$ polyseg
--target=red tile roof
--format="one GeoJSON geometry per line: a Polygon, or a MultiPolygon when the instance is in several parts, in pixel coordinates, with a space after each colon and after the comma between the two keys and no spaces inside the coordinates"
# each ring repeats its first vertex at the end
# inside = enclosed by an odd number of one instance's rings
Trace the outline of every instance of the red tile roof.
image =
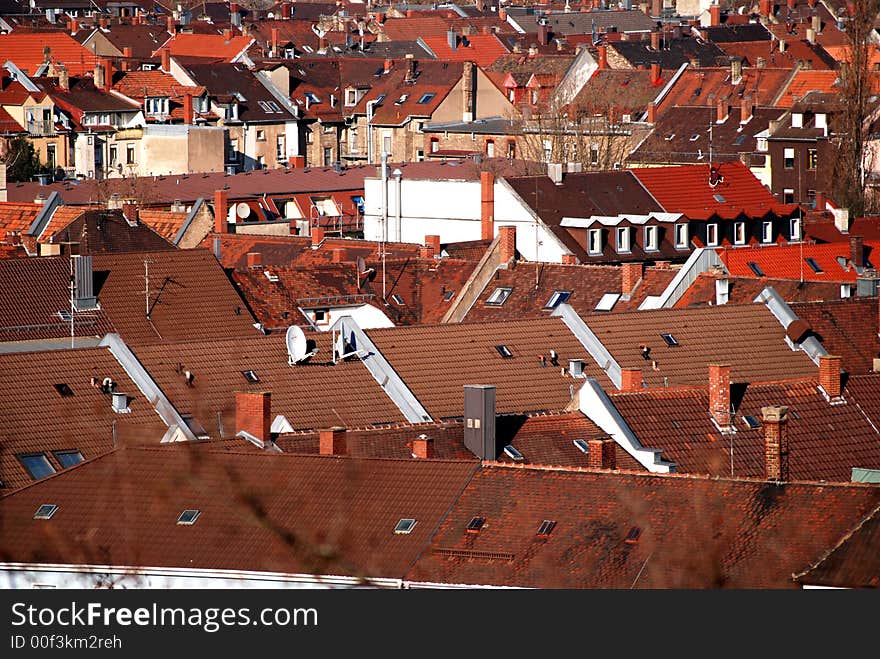
{"type": "Polygon", "coordinates": [[[709,164],[668,167],[637,168],[631,170],[639,180],[667,212],[683,213],[691,219],[707,219],[715,216],[725,219],[733,219],[742,214],[752,217],[762,217],[772,212],[781,215],[787,215],[798,207],[781,205],[742,162],[728,162],[714,165],[724,179],[713,188],[709,183],[709,164]]]}
{"type": "Polygon", "coordinates": [[[711,305],[716,303],[716,280],[728,280],[728,304],[751,304],[766,286],[772,286],[786,302],[813,302],[834,299],[840,296],[840,284],[835,282],[818,282],[787,279],[773,279],[751,276],[734,277],[719,273],[706,272],[699,275],[675,305],[676,308],[711,305]]]}
{"type": "Polygon", "coordinates": [[[546,588],[795,588],[792,574],[812,563],[879,503],[880,488],[808,484],[779,485],[756,481],[584,472],[493,466],[482,468],[473,478],[408,576],[412,580],[465,584],[513,585],[546,588]],[[466,533],[466,526],[475,515],[486,519],[479,533],[466,533]],[[536,535],[543,519],[557,522],[551,533],[544,537],[536,535]]]}
{"type": "Polygon", "coordinates": [[[139,221],[150,227],[157,233],[167,240],[172,241],[177,235],[182,228],[189,213],[149,209],[143,209],[139,211],[139,221]]]}
{"type": "Polygon", "coordinates": [[[63,64],[71,76],[79,76],[94,69],[96,61],[95,55],[67,34],[56,31],[48,32],[35,32],[25,33],[16,31],[12,33],[0,35],[0,57],[3,61],[11,60],[28,75],[34,75],[41,64],[45,61],[44,48],[50,47],[50,61],[63,64]]]}
{"type": "Polygon", "coordinates": [[[43,204],[29,203],[0,202],[0,240],[6,240],[6,232],[26,232],[36,217],[43,208],[43,204]]]}
{"type": "Polygon", "coordinates": [[[194,34],[178,33],[158,50],[154,52],[154,56],[158,54],[160,49],[169,49],[172,57],[183,57],[221,59],[227,62],[233,61],[253,43],[253,38],[246,36],[234,36],[228,40],[221,34],[194,34]]]}
{"type": "MultiPolygon", "coordinates": [[[[812,281],[843,282],[855,283],[859,275],[850,259],[851,250],[849,241],[820,244],[804,244],[771,245],[749,248],[737,248],[716,250],[732,276],[755,276],[754,271],[749,267],[749,263],[755,263],[765,275],[770,278],[812,281]],[[812,259],[822,271],[816,272],[806,259],[812,259]]],[[[880,242],[866,242],[864,246],[865,257],[880,261],[880,242]]]]}
{"type": "Polygon", "coordinates": [[[824,93],[833,93],[838,90],[835,84],[838,78],[838,72],[826,70],[798,70],[783,94],[776,103],[777,106],[787,108],[810,92],[817,91],[824,93]]]}
{"type": "Polygon", "coordinates": [[[801,62],[809,62],[809,66],[814,70],[830,70],[835,60],[820,47],[811,47],[807,42],[794,39],[787,39],[784,53],[779,51],[777,41],[762,41],[719,43],[719,47],[728,55],[743,58],[745,66],[756,67],[758,58],[764,58],[767,67],[793,69],[802,66],[801,62]]]}
{"type": "Polygon", "coordinates": [[[25,132],[24,129],[4,108],[0,107],[0,134],[11,134],[25,132]]]}
{"type": "Polygon", "coordinates": [[[120,80],[115,83],[112,88],[127,96],[139,100],[149,97],[165,97],[180,99],[187,93],[195,97],[205,93],[205,88],[200,86],[193,87],[179,84],[171,75],[158,70],[150,71],[133,71],[125,73],[120,80]]]}
{"type": "Polygon", "coordinates": [[[471,61],[482,67],[491,65],[501,56],[509,53],[509,49],[494,35],[481,35],[459,36],[456,50],[451,49],[445,37],[433,37],[427,36],[422,39],[440,61],[471,61]]]}
{"type": "Polygon", "coordinates": [[[814,334],[818,336],[829,353],[841,356],[843,369],[851,373],[867,373],[873,371],[873,358],[880,356],[880,343],[878,321],[878,297],[858,297],[845,300],[792,304],[791,308],[796,315],[810,325],[814,334]]]}
{"type": "Polygon", "coordinates": [[[661,114],[665,108],[679,105],[713,107],[720,99],[738,100],[740,91],[749,96],[755,106],[770,106],[784,88],[792,73],[791,69],[746,67],[742,70],[742,81],[737,85],[730,84],[730,67],[716,68],[686,69],[657,107],[661,114]]]}

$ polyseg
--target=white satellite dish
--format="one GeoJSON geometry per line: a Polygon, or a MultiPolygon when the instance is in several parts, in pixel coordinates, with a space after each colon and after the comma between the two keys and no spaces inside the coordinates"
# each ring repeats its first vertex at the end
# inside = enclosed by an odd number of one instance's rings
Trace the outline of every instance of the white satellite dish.
{"type": "Polygon", "coordinates": [[[236,206],[236,212],[237,216],[243,219],[248,218],[251,213],[251,208],[247,203],[243,202],[239,202],[236,206]]]}
{"type": "Polygon", "coordinates": [[[286,332],[286,345],[289,358],[288,364],[291,365],[304,362],[313,356],[319,351],[316,350],[309,352],[307,339],[302,329],[297,326],[290,326],[286,332]]]}

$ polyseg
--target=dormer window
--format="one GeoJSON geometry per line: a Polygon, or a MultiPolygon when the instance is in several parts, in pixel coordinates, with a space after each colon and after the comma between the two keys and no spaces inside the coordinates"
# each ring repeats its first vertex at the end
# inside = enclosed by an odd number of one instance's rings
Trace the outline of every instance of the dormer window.
{"type": "Polygon", "coordinates": [[[627,253],[631,251],[630,238],[630,227],[618,227],[616,230],[616,237],[617,253],[627,253]]]}
{"type": "Polygon", "coordinates": [[[791,124],[792,128],[803,128],[803,113],[792,113],[791,118],[791,124]]]}
{"type": "Polygon", "coordinates": [[[645,226],[644,231],[644,249],[647,251],[657,251],[659,248],[659,227],[655,226],[645,226]]]}
{"type": "Polygon", "coordinates": [[[347,88],[345,91],[345,100],[344,102],[346,107],[351,107],[356,105],[358,100],[357,95],[357,90],[353,88],[347,88]]]}
{"type": "Polygon", "coordinates": [[[675,225],[675,245],[676,249],[687,249],[689,241],[689,237],[688,224],[684,223],[679,223],[675,225]]]}
{"type": "Polygon", "coordinates": [[[712,223],[707,225],[707,238],[706,242],[708,246],[718,246],[718,224],[712,223]]]}
{"type": "Polygon", "coordinates": [[[745,244],[746,240],[745,222],[736,222],[734,225],[734,243],[737,245],[741,245],[745,244]]]}
{"type": "Polygon", "coordinates": [[[588,253],[591,255],[597,255],[602,253],[602,229],[590,229],[588,233],[588,253]]]}
{"type": "Polygon", "coordinates": [[[773,223],[770,221],[764,221],[762,224],[762,242],[766,243],[770,243],[773,239],[773,223]]]}
{"type": "Polygon", "coordinates": [[[815,128],[825,130],[827,130],[827,115],[824,113],[816,113],[814,119],[815,124],[815,128]]]}

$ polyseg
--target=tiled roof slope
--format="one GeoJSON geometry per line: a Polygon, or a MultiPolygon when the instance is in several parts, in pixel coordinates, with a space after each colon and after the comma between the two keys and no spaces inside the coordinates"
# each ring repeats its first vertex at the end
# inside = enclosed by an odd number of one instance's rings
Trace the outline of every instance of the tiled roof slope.
{"type": "Polygon", "coordinates": [[[850,374],[846,381],[846,392],[856,403],[862,412],[870,419],[874,426],[880,428],[880,389],[877,375],[872,374],[850,374]]]}
{"type": "Polygon", "coordinates": [[[275,572],[400,578],[411,565],[477,467],[474,462],[377,460],[188,450],[184,447],[120,450],[0,500],[0,554],[8,560],[26,562],[260,570],[275,572]],[[48,500],[60,507],[49,523],[32,518],[37,507],[48,500]],[[198,521],[192,526],[175,524],[183,509],[200,509],[198,521]],[[394,527],[402,517],[418,520],[411,534],[394,534],[394,527]]]}
{"type": "Polygon", "coordinates": [[[677,308],[715,304],[716,300],[716,280],[728,280],[728,304],[751,304],[766,286],[772,286],[786,302],[815,302],[834,299],[840,296],[840,284],[833,282],[819,282],[762,278],[754,277],[734,277],[719,273],[705,272],[699,275],[675,305],[677,308]]]}
{"type": "Polygon", "coordinates": [[[792,574],[810,564],[880,502],[880,488],[802,484],[778,485],[759,481],[712,480],[675,476],[639,475],[560,471],[499,466],[483,468],[476,474],[407,578],[414,580],[467,584],[513,585],[550,588],[795,588],[792,574]],[[483,516],[487,520],[479,533],[467,533],[465,528],[473,516],[483,516]],[[536,535],[544,519],[557,522],[548,537],[536,535]]]}
{"type": "Polygon", "coordinates": [[[6,240],[6,232],[26,232],[36,217],[43,208],[42,204],[30,203],[0,202],[0,240],[6,240]]]}
{"type": "Polygon", "coordinates": [[[244,338],[255,335],[254,321],[244,302],[211,253],[206,250],[194,249],[95,255],[93,265],[97,282],[96,294],[102,307],[126,342],[134,345],[199,339],[244,338]],[[146,316],[145,278],[147,269],[145,260],[149,269],[150,317],[146,316]]]}
{"type": "Polygon", "coordinates": [[[226,39],[222,34],[194,34],[178,33],[162,46],[169,49],[172,56],[177,57],[210,58],[231,61],[244,51],[253,40],[251,37],[241,36],[234,36],[230,39],[226,39]]]}
{"type": "Polygon", "coordinates": [[[108,30],[102,31],[102,35],[109,41],[122,53],[125,47],[131,47],[133,58],[150,58],[154,52],[171,38],[164,21],[162,24],[148,25],[113,24],[108,30]]]}
{"type": "Polygon", "coordinates": [[[175,238],[181,229],[187,217],[188,213],[149,209],[139,210],[139,221],[146,225],[169,242],[175,238]]]}
{"type": "MultiPolygon", "coordinates": [[[[0,259],[0,342],[70,337],[70,322],[62,319],[58,312],[70,310],[70,263],[67,257],[44,257],[24,259],[0,259]]],[[[105,310],[76,313],[74,325],[76,337],[101,336],[115,330],[105,310]]]]}
{"type": "Polygon", "coordinates": [[[835,59],[820,46],[812,46],[806,41],[791,39],[786,42],[785,52],[779,52],[778,47],[768,48],[768,42],[754,42],[722,43],[721,48],[727,55],[742,58],[746,66],[752,67],[757,65],[758,58],[764,58],[767,66],[774,68],[782,68],[793,69],[804,66],[808,66],[813,70],[832,70],[836,64],[835,59]]]}
{"type": "Polygon", "coordinates": [[[651,387],[704,384],[708,377],[707,364],[731,364],[733,382],[764,382],[815,376],[818,369],[803,351],[793,352],[785,342],[785,330],[763,304],[748,305],[728,305],[699,308],[645,311],[605,315],[596,313],[583,317],[586,323],[603,343],[622,368],[641,368],[644,381],[651,387]],[[672,333],[679,345],[670,348],[661,336],[662,333],[672,333]],[[649,360],[642,359],[642,343],[650,348],[649,360]],[[653,371],[652,361],[657,361],[653,371]]]}
{"type": "Polygon", "coordinates": [[[837,71],[813,70],[799,70],[795,74],[784,93],[775,104],[779,107],[788,108],[805,96],[809,92],[816,91],[827,93],[833,93],[837,89],[835,85],[839,75],[837,71]]]}
{"type": "Polygon", "coordinates": [[[95,55],[67,34],[56,31],[27,33],[15,31],[14,33],[0,35],[0,57],[4,61],[11,60],[28,75],[34,75],[45,59],[44,49],[47,45],[50,49],[50,60],[56,63],[64,64],[71,76],[77,76],[94,69],[96,60],[95,55]]]}
{"type": "Polygon", "coordinates": [[[795,576],[798,582],[805,585],[822,586],[840,588],[880,588],[880,553],[876,549],[880,544],[880,508],[877,508],[841,540],[823,559],[806,571],[795,576]]]}
{"type": "Polygon", "coordinates": [[[560,368],[567,367],[569,359],[585,359],[585,371],[595,377],[598,373],[581,344],[558,317],[493,323],[476,323],[367,330],[368,335],[434,420],[463,417],[464,384],[494,384],[497,388],[496,410],[500,414],[563,410],[569,404],[579,382],[561,373],[560,368]],[[494,347],[505,344],[513,354],[513,358],[503,358],[494,347]],[[550,349],[558,353],[559,367],[550,363],[550,349]],[[546,366],[541,366],[539,355],[546,357],[546,366]]]}
{"type": "Polygon", "coordinates": [[[661,113],[667,108],[680,105],[709,107],[715,105],[718,100],[726,98],[736,103],[743,96],[748,96],[755,106],[770,106],[784,88],[792,74],[792,69],[745,67],[742,71],[742,77],[738,84],[731,84],[731,67],[715,68],[687,69],[679,77],[674,85],[663,99],[657,110],[661,113]]]}
{"type": "Polygon", "coordinates": [[[479,66],[488,66],[492,64],[501,56],[510,53],[508,49],[496,35],[492,34],[488,35],[478,34],[465,37],[461,36],[457,37],[457,48],[451,49],[446,37],[433,37],[427,36],[422,39],[439,60],[452,62],[469,61],[475,62],[479,66]]]}
{"type": "Polygon", "coordinates": [[[878,297],[858,297],[845,300],[792,304],[792,310],[800,318],[810,324],[812,331],[821,341],[828,352],[842,357],[842,368],[851,373],[864,373],[871,372],[874,358],[880,356],[880,339],[878,333],[878,297]]]}
{"type": "MultiPolygon", "coordinates": [[[[771,278],[834,282],[846,282],[855,283],[859,274],[850,259],[851,253],[849,241],[820,244],[803,244],[770,245],[753,248],[717,249],[716,251],[732,276],[745,276],[754,275],[754,271],[749,267],[749,263],[755,263],[766,276],[771,278]],[[817,272],[805,259],[811,259],[818,265],[821,272],[817,272]]],[[[864,242],[864,254],[866,259],[875,260],[880,264],[880,242],[864,242]]],[[[865,264],[861,263],[857,265],[860,269],[865,264]]]]}
{"type": "MultiPolygon", "coordinates": [[[[845,405],[831,405],[818,390],[814,379],[780,384],[756,385],[734,388],[733,397],[735,435],[722,435],[711,420],[707,389],[654,391],[612,395],[614,404],[643,444],[663,449],[663,458],[676,463],[677,472],[726,476],[749,477],[764,478],[764,428],[750,429],[743,419],[748,415],[761,422],[763,406],[780,405],[789,407],[789,420],[786,425],[789,449],[790,480],[801,480],[850,482],[852,467],[880,468],[880,434],[866,418],[847,391],[845,405]]],[[[880,379],[874,377],[873,386],[880,386],[880,379]]]]}
{"type": "Polygon", "coordinates": [[[87,460],[113,449],[114,445],[133,443],[159,443],[166,429],[149,401],[145,399],[110,352],[104,348],[0,354],[0,382],[5,383],[0,392],[0,403],[4,411],[0,418],[0,478],[3,483],[3,493],[31,484],[32,479],[16,456],[23,454],[44,453],[56,471],[63,468],[51,451],[79,450],[87,460]],[[115,382],[117,391],[128,394],[130,413],[119,414],[112,411],[110,395],[103,393],[90,382],[94,376],[100,384],[108,376],[115,382]],[[67,384],[73,395],[63,396],[55,389],[55,384],[67,384]]]}
{"type": "Polygon", "coordinates": [[[308,333],[320,352],[307,364],[289,366],[284,333],[249,338],[237,337],[225,340],[205,341],[136,347],[135,354],[180,412],[195,415],[212,437],[219,436],[218,413],[222,420],[222,437],[235,436],[235,391],[267,391],[272,393],[271,407],[273,416],[284,415],[295,430],[317,429],[338,426],[354,427],[382,423],[397,423],[404,420],[401,413],[358,360],[332,365],[332,338],[329,333],[308,333]],[[192,386],[187,386],[182,374],[187,369],[194,374],[192,386]],[[253,370],[260,381],[250,383],[242,372],[253,370]]]}
{"type": "Polygon", "coordinates": [[[75,251],[86,254],[171,250],[175,249],[172,245],[145,223],[129,224],[121,211],[96,210],[83,213],[65,227],[61,227],[44,239],[54,242],[74,241],[79,243],[75,251]]]}

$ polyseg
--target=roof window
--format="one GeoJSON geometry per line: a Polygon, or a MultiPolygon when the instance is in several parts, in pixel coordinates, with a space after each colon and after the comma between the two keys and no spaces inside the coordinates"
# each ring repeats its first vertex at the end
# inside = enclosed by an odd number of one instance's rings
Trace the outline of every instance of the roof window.
{"type": "Polygon", "coordinates": [[[193,525],[196,521],[200,515],[200,510],[194,509],[187,509],[182,512],[179,517],[177,521],[177,525],[193,525]]]}
{"type": "Polygon", "coordinates": [[[53,385],[53,386],[57,392],[61,397],[73,397],[74,393],[68,384],[64,383],[57,383],[53,385]]]}
{"type": "Polygon", "coordinates": [[[55,451],[53,454],[63,468],[69,468],[84,461],[84,458],[81,452],[77,450],[70,450],[68,451],[55,451]]]}
{"type": "Polygon", "coordinates": [[[484,525],[486,521],[484,517],[474,516],[469,522],[465,530],[472,533],[478,533],[484,525]]]}
{"type": "Polygon", "coordinates": [[[503,359],[504,357],[506,359],[514,357],[512,352],[507,345],[501,344],[503,345],[496,345],[495,349],[503,359]]]}
{"type": "Polygon", "coordinates": [[[757,263],[751,261],[746,264],[756,276],[762,277],[766,276],[763,271],[757,263]]]}
{"type": "Polygon", "coordinates": [[[808,257],[804,259],[805,261],[815,273],[819,274],[824,272],[820,265],[816,262],[814,258],[808,257]]]}
{"type": "Polygon", "coordinates": [[[41,504],[35,513],[33,519],[43,519],[47,520],[52,518],[52,516],[56,513],[58,509],[58,505],[52,504],[41,504]]]}
{"type": "Polygon", "coordinates": [[[635,526],[631,527],[624,540],[625,544],[637,544],[642,532],[640,527],[635,526]]]}
{"type": "Polygon", "coordinates": [[[512,288],[506,287],[497,287],[486,300],[486,305],[501,306],[507,300],[512,291],[512,288]]]}
{"type": "Polygon", "coordinates": [[[417,102],[419,104],[426,104],[435,98],[436,94],[434,93],[426,93],[421,96],[417,102]]]}
{"type": "Polygon", "coordinates": [[[251,383],[255,383],[260,382],[260,379],[256,373],[252,370],[245,370],[241,372],[247,381],[251,383]]]}
{"type": "Polygon", "coordinates": [[[410,534],[417,522],[415,519],[409,518],[404,518],[399,520],[394,529],[394,534],[410,534]]]}
{"type": "Polygon", "coordinates": [[[566,303],[570,297],[572,293],[571,291],[564,291],[556,290],[546,304],[544,308],[547,309],[554,309],[561,304],[566,303]]]}
{"type": "Polygon", "coordinates": [[[582,453],[587,454],[589,453],[589,445],[585,440],[581,439],[573,440],[573,443],[582,453]]]}
{"type": "Polygon", "coordinates": [[[556,525],[556,521],[552,520],[543,520],[539,527],[536,535],[540,537],[547,537],[551,534],[554,529],[556,525]]]}
{"type": "Polygon", "coordinates": [[[673,334],[669,333],[664,333],[660,335],[669,347],[676,347],[680,345],[676,338],[675,338],[673,334]]]}
{"type": "Polygon", "coordinates": [[[18,457],[32,479],[39,480],[55,473],[56,471],[49,461],[45,453],[22,455],[18,457]]]}
{"type": "Polygon", "coordinates": [[[517,462],[521,462],[524,460],[524,456],[515,448],[511,445],[506,445],[503,450],[504,454],[513,460],[517,462]]]}

